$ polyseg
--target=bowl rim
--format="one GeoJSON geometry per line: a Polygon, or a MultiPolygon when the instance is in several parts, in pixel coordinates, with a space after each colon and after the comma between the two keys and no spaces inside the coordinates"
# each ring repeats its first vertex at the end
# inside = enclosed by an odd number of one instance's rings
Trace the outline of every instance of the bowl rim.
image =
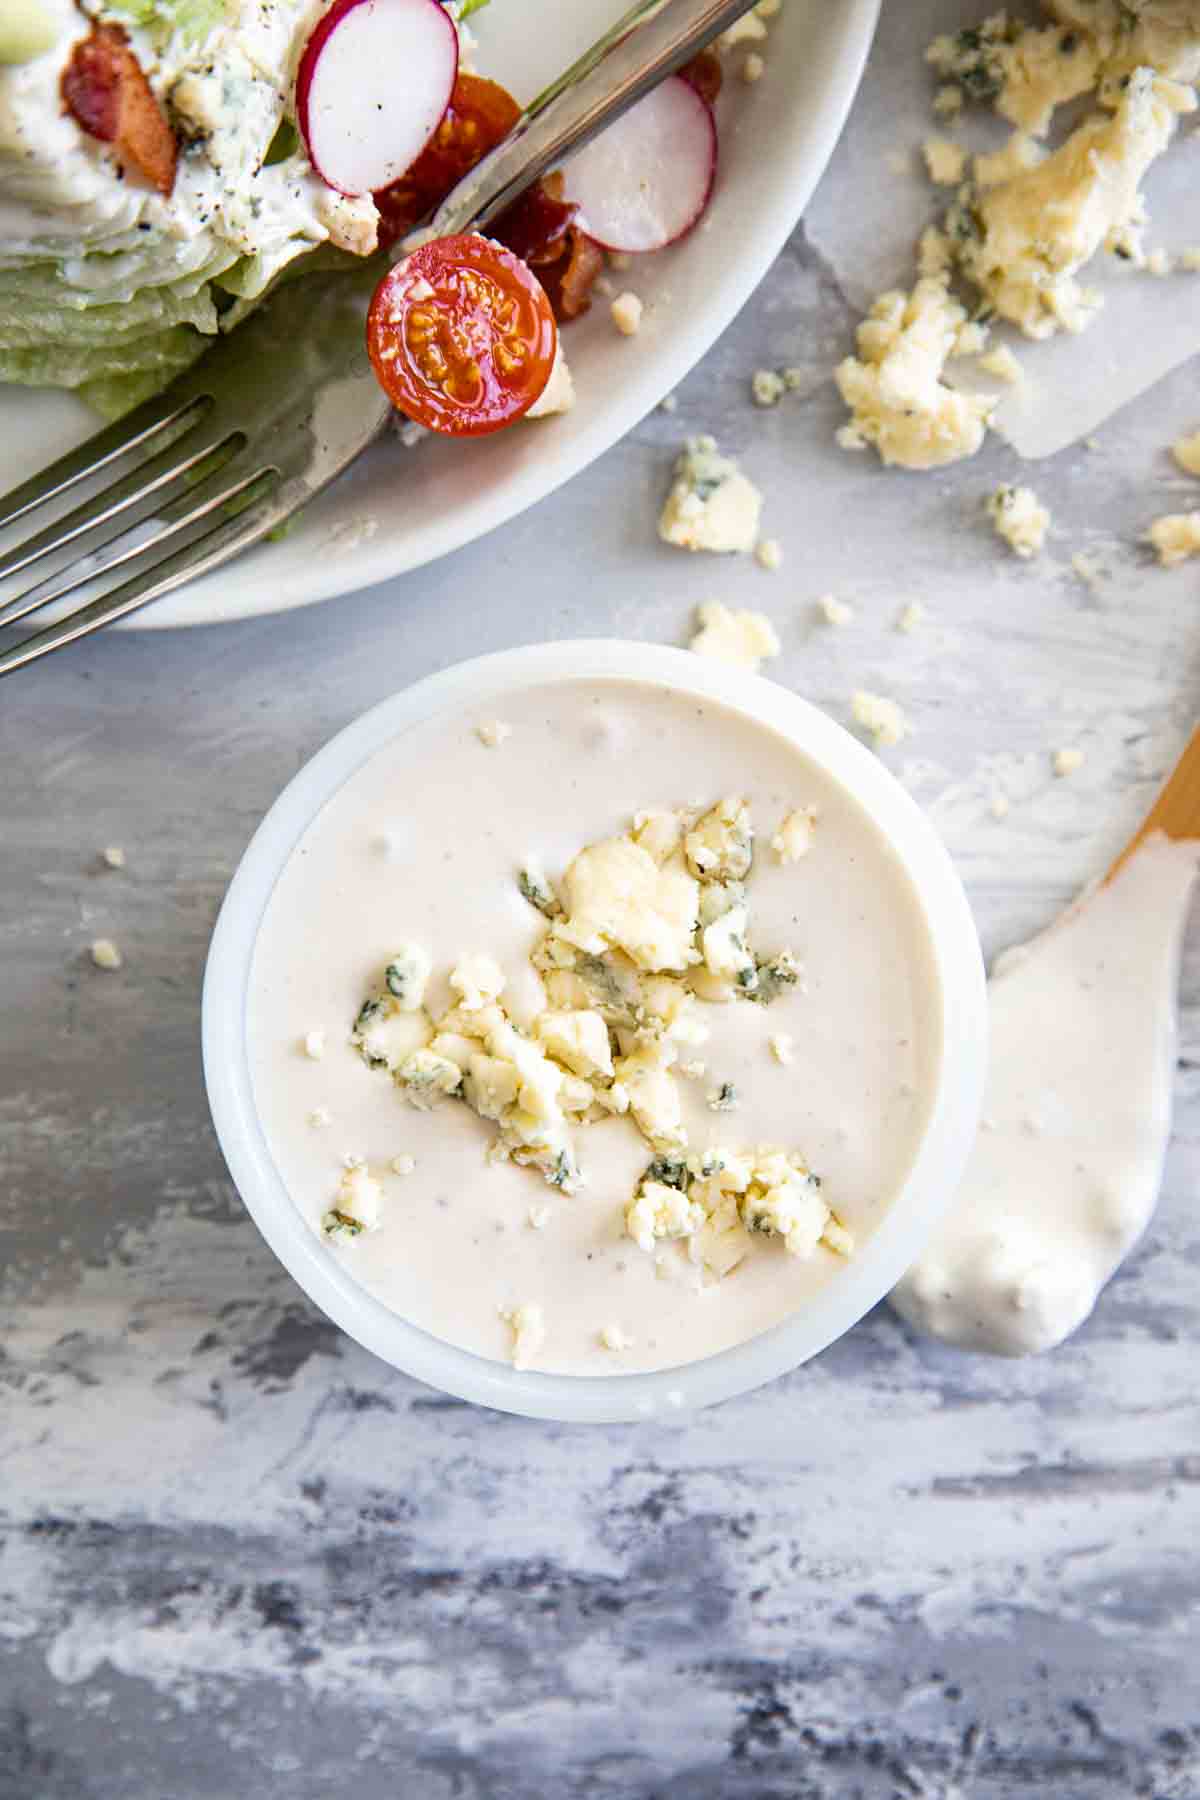
{"type": "Polygon", "coordinates": [[[213,933],[202,987],[203,1072],[216,1135],[234,1184],[265,1240],[307,1295],[350,1336],[396,1368],[457,1397],[516,1414],[575,1423],[633,1421],[709,1405],[749,1391],[807,1361],[844,1333],[887,1294],[920,1253],[952,1200],[977,1131],[986,1066],[987,1012],[983,964],[976,928],[960,879],[933,825],[879,758],[828,715],[772,680],[675,648],[623,640],[577,639],[517,647],[452,665],[385,699],[342,729],[294,775],[264,816],[233,875],[213,933]],[[400,733],[445,710],[502,710],[504,697],[536,683],[596,679],[630,680],[667,687],[737,710],[782,735],[852,795],[888,843],[907,876],[924,919],[940,988],[941,1056],[924,1132],[909,1173],[878,1226],[847,1267],[799,1313],[755,1337],[696,1362],[651,1372],[580,1376],[516,1369],[441,1340],[390,1310],[327,1251],[293,1202],[274,1163],[255,1107],[248,1051],[248,997],[258,929],[277,880],[300,838],[326,804],[373,755],[400,733]]]}

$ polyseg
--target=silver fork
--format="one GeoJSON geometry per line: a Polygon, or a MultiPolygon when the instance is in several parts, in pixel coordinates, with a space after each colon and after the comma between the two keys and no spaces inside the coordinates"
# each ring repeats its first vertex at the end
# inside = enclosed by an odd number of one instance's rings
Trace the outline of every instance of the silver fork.
{"type": "MultiPolygon", "coordinates": [[[[23,521],[35,530],[0,554],[0,581],[31,576],[30,584],[0,605],[0,628],[101,583],[102,592],[0,654],[2,676],[99,629],[223,564],[279,527],[340,474],[384,429],[393,413],[374,377],[363,345],[365,308],[384,263],[379,258],[358,270],[285,282],[250,316],[164,391],[0,499],[0,532],[23,521]],[[41,524],[60,501],[69,507],[41,524]]],[[[488,224],[531,182],[579,148],[748,9],[753,0],[641,0],[531,104],[506,139],[465,178],[435,213],[421,236],[443,236],[488,224]]]]}

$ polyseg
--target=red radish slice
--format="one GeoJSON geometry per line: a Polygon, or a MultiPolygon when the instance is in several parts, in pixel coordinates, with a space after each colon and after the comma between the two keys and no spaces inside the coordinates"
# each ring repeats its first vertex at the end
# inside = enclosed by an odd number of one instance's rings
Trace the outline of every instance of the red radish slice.
{"type": "Polygon", "coordinates": [[[717,170],[717,137],[712,109],[687,81],[675,76],[664,81],[565,165],[564,199],[578,204],[577,225],[608,249],[635,253],[660,249],[678,239],[696,223],[708,203],[717,170]]]}
{"type": "Polygon", "coordinates": [[[448,105],[457,75],[458,38],[452,19],[438,0],[336,0],[308,38],[297,74],[296,105],[299,128],[313,166],[329,186],[349,196],[365,195],[390,185],[408,169],[428,143],[448,105]]]}

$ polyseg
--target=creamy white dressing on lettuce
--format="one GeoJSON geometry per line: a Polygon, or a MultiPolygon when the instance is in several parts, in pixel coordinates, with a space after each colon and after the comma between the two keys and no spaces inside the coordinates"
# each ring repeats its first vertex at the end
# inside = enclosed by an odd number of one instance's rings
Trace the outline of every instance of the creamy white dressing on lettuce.
{"type": "Polygon", "coordinates": [[[69,0],[38,0],[53,33],[51,48],[23,63],[0,64],[0,379],[81,387],[104,411],[115,411],[152,390],[202,351],[205,337],[237,321],[283,267],[318,244],[329,243],[361,256],[375,248],[376,214],[371,198],[349,199],[334,192],[314,172],[302,148],[264,167],[279,125],[290,113],[295,66],[315,13],[306,0],[181,0],[172,11],[134,1],[90,13],[123,25],[143,71],[182,141],[176,181],[169,198],[122,174],[110,149],[84,132],[61,105],[61,73],[93,22],[69,0]]]}

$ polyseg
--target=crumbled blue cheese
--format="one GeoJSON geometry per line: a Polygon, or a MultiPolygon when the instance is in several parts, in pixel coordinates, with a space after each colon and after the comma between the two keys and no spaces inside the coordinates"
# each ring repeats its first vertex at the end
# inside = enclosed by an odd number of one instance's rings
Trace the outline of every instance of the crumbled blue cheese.
{"type": "Polygon", "coordinates": [[[832,594],[827,594],[818,598],[816,606],[826,624],[836,627],[846,625],[854,619],[854,607],[839,600],[832,594]]]}
{"type": "Polygon", "coordinates": [[[764,660],[779,655],[782,647],[775,629],[763,613],[751,611],[731,611],[718,602],[707,602],[697,608],[698,628],[688,646],[693,652],[757,673],[764,660]]]}
{"type": "Polygon", "coordinates": [[[721,1146],[674,1163],[661,1157],[651,1164],[626,1212],[626,1232],[645,1252],[653,1254],[663,1239],[690,1239],[692,1257],[718,1278],[732,1271],[747,1254],[752,1233],[779,1237],[788,1253],[804,1260],[812,1256],[820,1245],[848,1256],[853,1250],[853,1240],[822,1197],[820,1183],[800,1157],[769,1146],[740,1151],[721,1146]]]}
{"type": "Polygon", "coordinates": [[[851,708],[855,722],[869,732],[877,746],[895,746],[911,733],[911,726],[901,707],[892,699],[863,690],[858,690],[851,696],[851,708]]]}
{"type": "Polygon", "coordinates": [[[697,878],[708,881],[744,880],[753,863],[754,829],[749,807],[744,798],[730,795],[705,813],[684,837],[684,852],[688,867],[697,878]]]}
{"type": "Polygon", "coordinates": [[[1172,455],[1177,465],[1185,472],[1200,477],[1200,430],[1192,435],[1178,439],[1172,446],[1172,455]]]}
{"type": "Polygon", "coordinates": [[[1010,385],[1016,385],[1025,378],[1020,362],[1008,345],[996,345],[979,358],[979,366],[981,370],[1010,385]]]}
{"type": "Polygon", "coordinates": [[[695,881],[684,869],[660,866],[648,852],[624,836],[588,847],[572,861],[563,878],[566,916],[551,923],[551,939],[565,946],[595,956],[611,949],[621,949],[638,968],[648,971],[683,971],[699,959],[692,943],[699,900],[695,881]]]}
{"type": "Polygon", "coordinates": [[[512,734],[512,726],[500,719],[492,719],[480,723],[476,728],[476,735],[484,746],[491,749],[499,748],[512,734]]]}
{"type": "Polygon", "coordinates": [[[953,390],[942,377],[968,315],[950,295],[945,277],[919,279],[911,294],[896,291],[881,295],[857,330],[858,357],[846,357],[836,370],[837,386],[852,415],[848,427],[854,438],[874,446],[883,462],[917,470],[940,466],[977,453],[995,402],[989,397],[953,390]]]}
{"type": "Polygon", "coordinates": [[[997,152],[975,155],[972,165],[972,179],[976,189],[983,190],[998,186],[1039,165],[1044,159],[1046,152],[1034,139],[1019,132],[1012,134],[1005,145],[997,152]]]}
{"type": "Polygon", "coordinates": [[[657,1180],[643,1180],[626,1210],[625,1219],[627,1233],[644,1252],[652,1253],[661,1241],[689,1237],[704,1224],[707,1216],[704,1207],[697,1201],[690,1201],[685,1191],[657,1180]]]}
{"type": "Polygon", "coordinates": [[[430,1110],[445,1098],[460,1092],[463,1082],[463,1072],[457,1063],[429,1048],[415,1051],[404,1057],[394,1071],[394,1079],[409,1101],[421,1110],[430,1110]]]}
{"type": "Polygon", "coordinates": [[[787,390],[783,377],[774,370],[763,368],[754,372],[751,383],[751,391],[754,404],[764,408],[770,408],[777,404],[787,390]]]}
{"type": "Polygon", "coordinates": [[[683,819],[677,811],[663,809],[649,809],[634,814],[632,839],[661,865],[678,851],[683,835],[683,819]]]}
{"type": "MultiPolygon", "coordinates": [[[[999,114],[1021,128],[1040,136],[1049,128],[1055,108],[1092,89],[1098,78],[1101,60],[1099,46],[1086,30],[1066,33],[1054,26],[1036,28],[999,10],[977,26],[936,38],[926,52],[926,59],[936,72],[970,99],[992,103],[999,114]]],[[[940,111],[955,110],[943,100],[940,111]]]]}
{"type": "Polygon", "coordinates": [[[783,864],[795,864],[811,850],[819,812],[814,806],[793,809],[785,815],[771,841],[771,847],[778,861],[783,864]]]}
{"type": "Polygon", "coordinates": [[[987,498],[986,508],[996,534],[1005,540],[1016,555],[1024,559],[1031,558],[1042,550],[1051,521],[1051,514],[1039,501],[1035,493],[1028,487],[1002,485],[987,498]]]}
{"type": "Polygon", "coordinates": [[[819,1183],[803,1166],[779,1152],[756,1164],[752,1181],[743,1195],[738,1208],[747,1231],[780,1236],[789,1254],[806,1259],[815,1253],[830,1221],[830,1211],[821,1196],[819,1183]]]}
{"type": "Polygon", "coordinates": [[[427,984],[432,970],[432,960],[424,946],[409,942],[404,944],[394,953],[385,970],[385,986],[401,1012],[414,1013],[422,1009],[427,984]]]}
{"type": "Polygon", "coordinates": [[[639,1129],[655,1149],[671,1149],[685,1145],[686,1137],[682,1121],[680,1092],[670,1072],[676,1059],[675,1046],[665,1039],[657,1038],[641,1044],[636,1051],[615,1061],[614,1075],[628,1096],[628,1109],[639,1129]]]}
{"type": "Polygon", "coordinates": [[[587,1010],[557,1011],[549,1010],[539,1015],[534,1024],[534,1034],[550,1056],[574,1074],[586,1078],[601,1076],[611,1078],[614,1072],[607,1024],[599,1012],[587,1010]]]}
{"type": "Polygon", "coordinates": [[[348,1166],[344,1168],[332,1207],[323,1217],[321,1223],[323,1233],[332,1243],[347,1244],[362,1234],[379,1229],[383,1189],[379,1182],[371,1176],[364,1162],[359,1159],[349,1159],[348,1166]]]}
{"type": "Polygon", "coordinates": [[[635,294],[627,290],[614,298],[610,307],[610,314],[613,324],[622,335],[629,336],[636,335],[640,329],[644,310],[642,300],[635,294]]]}
{"type": "Polygon", "coordinates": [[[912,635],[928,620],[928,611],[921,601],[912,601],[902,609],[896,620],[896,630],[905,635],[912,635]]]}
{"type": "Polygon", "coordinates": [[[689,550],[721,553],[752,552],[758,539],[763,496],[731,459],[720,454],[712,437],[702,435],[688,440],[674,467],[673,481],[659,517],[658,532],[664,542],[689,550]]]}
{"type": "Polygon", "coordinates": [[[764,40],[767,35],[767,27],[757,9],[752,7],[717,37],[717,46],[720,51],[726,52],[748,42],[752,43],[764,40]]]}
{"type": "Polygon", "coordinates": [[[752,994],[758,985],[758,974],[754,956],[747,946],[748,909],[744,904],[731,907],[713,923],[702,929],[700,937],[705,965],[710,974],[731,990],[752,994]]]}
{"type": "MultiPolygon", "coordinates": [[[[679,1055],[709,1038],[701,1002],[748,999],[765,1004],[800,983],[800,968],[786,950],[758,961],[750,946],[746,879],[753,867],[754,825],[744,798],[732,795],[703,810],[638,812],[627,834],[585,847],[570,863],[530,962],[541,977],[547,1005],[523,1031],[504,1008],[505,975],[491,956],[462,955],[448,976],[455,1003],[434,1022],[426,1008],[402,1011],[414,975],[423,996],[430,969],[424,954],[407,957],[397,977],[363,1002],[351,1038],[369,1067],[388,1072],[409,1102],[427,1108],[455,1096],[497,1129],[487,1156],[537,1168],[549,1184],[570,1194],[582,1181],[572,1145],[572,1128],[611,1115],[628,1115],[656,1154],[629,1212],[640,1240],[687,1235],[706,1220],[708,1269],[718,1274],[741,1258],[744,1233],[740,1217],[728,1220],[728,1195],[719,1225],[678,1197],[692,1179],[712,1181],[720,1158],[709,1152],[689,1165],[680,1080],[703,1078],[706,1066],[696,1059],[678,1066],[679,1055]]],[[[797,854],[801,825],[807,833],[816,814],[798,811],[784,820],[776,839],[797,854]]],[[[523,880],[523,889],[545,915],[551,885],[539,871],[523,880]]],[[[709,1098],[713,1110],[728,1111],[737,1101],[733,1085],[724,1081],[709,1098]]],[[[396,1158],[393,1172],[407,1173],[411,1158],[396,1158]]],[[[540,1210],[530,1225],[541,1230],[549,1215],[540,1210]]]]}
{"type": "Polygon", "coordinates": [[[542,393],[524,415],[525,419],[536,419],[563,414],[573,409],[576,398],[573,380],[559,341],[556,351],[555,358],[547,384],[542,393]]]}
{"type": "Polygon", "coordinates": [[[1147,534],[1148,540],[1155,550],[1160,564],[1167,567],[1174,566],[1200,553],[1200,510],[1186,513],[1164,515],[1153,522],[1147,534]]]}
{"type": "Polygon", "coordinates": [[[500,1316],[509,1327],[512,1335],[511,1359],[515,1370],[527,1370],[543,1348],[546,1340],[546,1326],[542,1307],[532,1301],[500,1310],[500,1316]]]}
{"type": "Polygon", "coordinates": [[[953,140],[942,137],[931,137],[922,144],[922,155],[929,178],[934,184],[956,187],[962,181],[966,164],[966,151],[963,146],[953,140]]]}
{"type": "Polygon", "coordinates": [[[360,1009],[351,1032],[351,1043],[369,1068],[394,1072],[407,1056],[426,1047],[432,1034],[432,1025],[427,1013],[422,1010],[410,1013],[402,1011],[395,997],[385,986],[366,1000],[360,1009]]]}
{"type": "Polygon", "coordinates": [[[958,264],[996,314],[1013,322],[1030,338],[1046,338],[1060,329],[1082,330],[1099,306],[1100,297],[1080,284],[1077,275],[1108,238],[1140,222],[1143,212],[1138,189],[1148,168],[1169,144],[1177,116],[1172,99],[1163,95],[1151,69],[1138,69],[1131,75],[1114,112],[1093,114],[1047,159],[986,191],[965,191],[947,216],[947,230],[955,245],[958,264]]]}
{"type": "Polygon", "coordinates": [[[451,971],[448,984],[458,997],[457,1004],[464,1011],[476,1011],[491,1004],[505,991],[506,979],[503,971],[493,958],[485,954],[476,953],[462,956],[451,971]]]}

